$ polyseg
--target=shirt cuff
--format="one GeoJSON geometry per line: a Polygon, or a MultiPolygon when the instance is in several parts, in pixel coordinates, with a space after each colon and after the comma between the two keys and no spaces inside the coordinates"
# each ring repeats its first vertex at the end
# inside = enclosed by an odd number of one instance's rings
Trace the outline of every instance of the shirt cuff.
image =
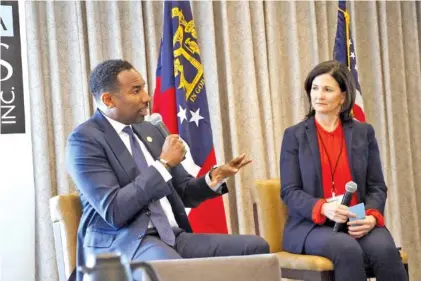
{"type": "Polygon", "coordinates": [[[210,172],[208,172],[205,177],[205,180],[210,189],[212,189],[214,192],[218,193],[222,193],[221,191],[221,187],[226,181],[226,179],[225,179],[221,182],[217,183],[214,187],[211,186],[212,180],[210,178],[210,172]]]}
{"type": "Polygon", "coordinates": [[[154,167],[155,167],[159,173],[160,173],[166,183],[172,179],[172,176],[162,163],[158,160],[157,160],[150,165],[154,167]]]}
{"type": "Polygon", "coordinates": [[[383,215],[378,211],[374,209],[367,209],[366,212],[366,216],[371,215],[376,218],[377,222],[376,226],[380,227],[384,227],[385,226],[384,219],[383,215]]]}
{"type": "Polygon", "coordinates": [[[314,223],[320,225],[324,224],[326,220],[326,215],[325,217],[322,213],[322,208],[323,204],[327,202],[325,199],[321,199],[317,201],[312,210],[312,219],[314,223]]]}

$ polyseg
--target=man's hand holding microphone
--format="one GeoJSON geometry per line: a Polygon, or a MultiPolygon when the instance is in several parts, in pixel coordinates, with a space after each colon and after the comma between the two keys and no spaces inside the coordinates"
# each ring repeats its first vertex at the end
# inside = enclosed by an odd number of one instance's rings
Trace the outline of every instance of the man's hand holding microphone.
{"type": "Polygon", "coordinates": [[[182,140],[179,136],[175,134],[171,134],[166,137],[162,150],[160,157],[160,161],[165,165],[167,169],[171,167],[173,167],[179,164],[184,159],[186,152],[187,151],[183,141],[182,140]]]}

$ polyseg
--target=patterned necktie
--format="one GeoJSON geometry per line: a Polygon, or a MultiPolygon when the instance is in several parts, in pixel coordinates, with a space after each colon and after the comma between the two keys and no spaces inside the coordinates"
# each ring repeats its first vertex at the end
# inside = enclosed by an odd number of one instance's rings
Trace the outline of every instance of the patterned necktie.
{"type": "MultiPolygon", "coordinates": [[[[162,241],[171,246],[174,246],[175,242],[175,236],[171,226],[165,213],[161,205],[159,200],[150,203],[148,207],[150,211],[150,218],[153,225],[155,226],[162,241]]],[[[131,127],[127,126],[122,130],[130,136],[130,144],[132,152],[132,156],[134,159],[137,166],[140,171],[147,169],[148,167],[145,157],[136,138],[131,127]]]]}

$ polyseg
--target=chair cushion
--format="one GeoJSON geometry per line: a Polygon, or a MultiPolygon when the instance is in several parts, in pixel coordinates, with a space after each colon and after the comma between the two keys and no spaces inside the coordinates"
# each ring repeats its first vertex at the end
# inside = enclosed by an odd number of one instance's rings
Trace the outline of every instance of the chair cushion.
{"type": "MultiPolygon", "coordinates": [[[[276,253],[279,261],[280,267],[281,268],[296,269],[300,270],[323,271],[328,271],[333,270],[333,263],[329,259],[319,256],[308,255],[294,254],[283,251],[276,253]]],[[[400,253],[403,263],[406,264],[408,263],[407,253],[400,249],[400,253]]]]}
{"type": "Polygon", "coordinates": [[[320,271],[329,271],[333,270],[333,263],[329,259],[322,257],[318,256],[308,255],[294,254],[283,251],[276,253],[279,261],[280,268],[297,269],[301,270],[320,271]]]}

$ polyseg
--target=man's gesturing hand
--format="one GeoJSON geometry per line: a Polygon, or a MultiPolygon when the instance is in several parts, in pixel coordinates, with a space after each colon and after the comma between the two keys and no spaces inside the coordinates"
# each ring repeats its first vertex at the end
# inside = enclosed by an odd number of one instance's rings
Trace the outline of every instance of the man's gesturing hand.
{"type": "Polygon", "coordinates": [[[244,153],[239,156],[232,159],[232,160],[225,164],[220,166],[213,170],[211,176],[210,174],[212,181],[211,186],[213,186],[234,175],[243,167],[248,164],[252,162],[252,160],[250,160],[246,159],[246,154],[244,153]]]}

